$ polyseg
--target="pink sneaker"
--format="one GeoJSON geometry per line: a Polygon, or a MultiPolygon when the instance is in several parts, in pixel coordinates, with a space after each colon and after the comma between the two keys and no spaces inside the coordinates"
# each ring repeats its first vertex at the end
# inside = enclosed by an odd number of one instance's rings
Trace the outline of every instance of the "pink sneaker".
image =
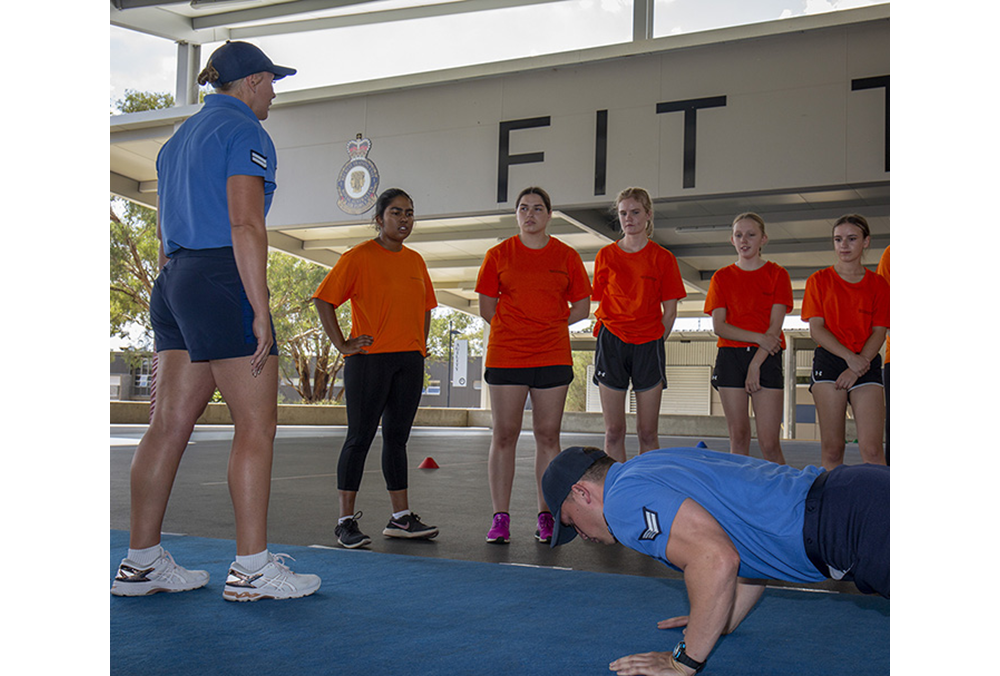
{"type": "Polygon", "coordinates": [[[540,512],[538,516],[538,528],[536,531],[535,536],[538,541],[542,543],[550,543],[552,537],[554,522],[552,514],[548,512],[540,512]]]}
{"type": "Polygon", "coordinates": [[[508,513],[503,512],[499,512],[494,515],[491,529],[489,531],[486,539],[488,543],[507,544],[510,538],[510,517],[508,513]]]}

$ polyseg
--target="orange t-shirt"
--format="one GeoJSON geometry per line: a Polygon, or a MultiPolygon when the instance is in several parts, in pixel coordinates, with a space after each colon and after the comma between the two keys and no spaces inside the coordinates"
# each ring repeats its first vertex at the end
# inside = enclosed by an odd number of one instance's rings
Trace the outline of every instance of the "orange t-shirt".
{"type": "Polygon", "coordinates": [[[373,343],[364,350],[368,354],[417,351],[426,356],[425,325],[425,313],[438,305],[426,266],[421,256],[405,246],[398,252],[389,251],[374,240],[368,240],[348,250],[330,271],[313,296],[337,306],[351,300],[352,319],[351,338],[365,334],[373,336],[373,343]]]}
{"type": "Polygon", "coordinates": [[[594,331],[596,336],[601,325],[625,343],[640,344],[661,338],[664,332],[662,303],[668,300],[685,298],[686,294],[675,257],[659,244],[650,241],[638,252],[626,252],[615,243],[603,247],[596,256],[592,300],[599,302],[595,315],[598,321],[594,331]]]}
{"type": "MultiPolygon", "coordinates": [[[[713,273],[703,311],[710,315],[715,309],[726,308],[726,323],[738,328],[759,333],[766,333],[769,327],[772,307],[777,304],[786,305],[786,314],[795,307],[789,273],[778,264],[768,261],[755,271],[744,271],[734,263],[713,273]]],[[[717,347],[755,347],[755,343],[730,340],[718,337],[717,347]]],[[[781,349],[786,348],[785,336],[781,334],[781,349]]]]}
{"type": "MultiPolygon", "coordinates": [[[[877,274],[883,277],[888,284],[890,281],[890,247],[887,246],[880,260],[877,270],[877,274]]],[[[890,360],[890,340],[888,334],[886,339],[885,362],[887,365],[890,360]]]]}
{"type": "Polygon", "coordinates": [[[591,290],[589,279],[579,254],[566,244],[552,237],[543,249],[530,249],[522,244],[519,236],[515,235],[492,247],[487,253],[480,268],[475,291],[498,300],[496,312],[491,320],[486,359],[486,368],[514,368],[572,364],[568,324],[570,304],[589,297],[591,290]]]}
{"type": "Polygon", "coordinates": [[[889,328],[889,284],[881,277],[867,269],[861,281],[852,284],[842,279],[834,268],[830,267],[812,274],[807,281],[802,307],[801,316],[805,322],[814,317],[822,317],[826,327],[843,346],[855,353],[859,353],[870,336],[874,327],[889,328]]]}

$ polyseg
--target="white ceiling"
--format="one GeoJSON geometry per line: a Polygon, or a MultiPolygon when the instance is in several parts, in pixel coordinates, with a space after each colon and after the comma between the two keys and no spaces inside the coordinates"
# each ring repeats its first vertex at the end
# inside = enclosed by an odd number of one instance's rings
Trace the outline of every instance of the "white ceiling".
{"type": "MultiPolygon", "coordinates": [[[[680,305],[680,316],[703,317],[702,304],[712,272],[736,260],[728,230],[731,216],[742,211],[757,211],[769,225],[766,257],[790,270],[798,306],[808,274],[832,264],[832,244],[827,234],[836,218],[851,211],[866,215],[874,235],[867,261],[872,268],[889,242],[889,181],[859,185],[821,186],[789,193],[777,191],[669,200],[655,205],[656,240],[677,256],[689,295],[680,305]]],[[[111,24],[174,40],[203,43],[297,30],[389,20],[464,11],[529,4],[540,0],[484,0],[402,7],[417,3],[397,1],[275,0],[164,2],[141,0],[111,0],[111,24]]],[[[477,297],[473,290],[480,260],[491,245],[517,232],[512,213],[498,213],[466,217],[419,221],[407,243],[426,259],[440,303],[475,313],[477,297]]],[[[176,124],[197,110],[196,105],[168,110],[117,116],[111,120],[111,192],[149,205],[155,197],[155,156],[176,124]]],[[[345,249],[372,234],[369,226],[359,223],[271,229],[270,242],[273,247],[331,266],[345,249]]],[[[597,250],[615,239],[617,224],[608,211],[591,209],[556,211],[550,231],[579,251],[590,273],[597,250]]],[[[888,7],[836,13],[845,17],[888,17],[888,7]]],[[[595,50],[603,57],[635,50],[626,45],[595,50]]],[[[393,79],[396,86],[427,81],[428,74],[393,79]]],[[[463,72],[486,72],[490,67],[477,66],[436,75],[439,79],[463,72]]],[[[290,93],[286,100],[302,101],[312,95],[310,90],[290,93]]],[[[840,16],[826,15],[809,23],[848,21],[840,16]]],[[[740,35],[740,29],[717,31],[726,40],[740,35]]],[[[314,91],[316,96],[329,96],[337,87],[314,91]]],[[[284,97],[280,94],[273,105],[280,106],[284,97]]],[[[359,86],[379,88],[379,82],[359,86]]],[[[521,68],[526,59],[511,64],[521,68]]],[[[570,58],[584,59],[579,51],[570,58]]]]}

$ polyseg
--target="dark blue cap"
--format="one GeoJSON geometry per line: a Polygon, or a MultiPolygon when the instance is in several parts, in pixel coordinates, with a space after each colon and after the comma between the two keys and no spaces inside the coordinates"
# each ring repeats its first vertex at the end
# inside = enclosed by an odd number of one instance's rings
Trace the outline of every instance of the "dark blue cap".
{"type": "Polygon", "coordinates": [[[554,547],[571,541],[577,534],[575,528],[561,525],[561,506],[568,496],[572,487],[595,462],[607,455],[601,450],[594,447],[572,447],[564,450],[549,464],[543,475],[542,482],[543,495],[554,519],[553,535],[549,547],[554,547]]]}
{"type": "Polygon", "coordinates": [[[219,82],[226,83],[234,81],[255,73],[264,72],[271,72],[277,80],[289,75],[294,75],[297,71],[292,68],[277,66],[257,47],[250,43],[238,41],[227,41],[213,52],[208,61],[208,65],[213,67],[219,73],[219,82]]]}

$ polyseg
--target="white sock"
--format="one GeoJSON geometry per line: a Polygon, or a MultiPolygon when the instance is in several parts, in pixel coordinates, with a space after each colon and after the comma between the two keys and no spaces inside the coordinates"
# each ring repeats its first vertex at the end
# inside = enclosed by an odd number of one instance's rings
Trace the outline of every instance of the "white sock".
{"type": "Polygon", "coordinates": [[[243,556],[239,555],[236,556],[236,563],[249,572],[254,572],[259,570],[268,563],[268,550],[266,549],[254,555],[247,555],[243,556]]]}
{"type": "Polygon", "coordinates": [[[128,558],[133,562],[139,566],[149,566],[161,556],[162,549],[159,543],[151,547],[140,549],[135,549],[129,548],[128,553],[128,558]]]}
{"type": "Polygon", "coordinates": [[[400,512],[394,513],[393,512],[392,517],[394,519],[398,519],[403,517],[404,516],[411,514],[411,510],[407,509],[404,510],[400,512]]]}

